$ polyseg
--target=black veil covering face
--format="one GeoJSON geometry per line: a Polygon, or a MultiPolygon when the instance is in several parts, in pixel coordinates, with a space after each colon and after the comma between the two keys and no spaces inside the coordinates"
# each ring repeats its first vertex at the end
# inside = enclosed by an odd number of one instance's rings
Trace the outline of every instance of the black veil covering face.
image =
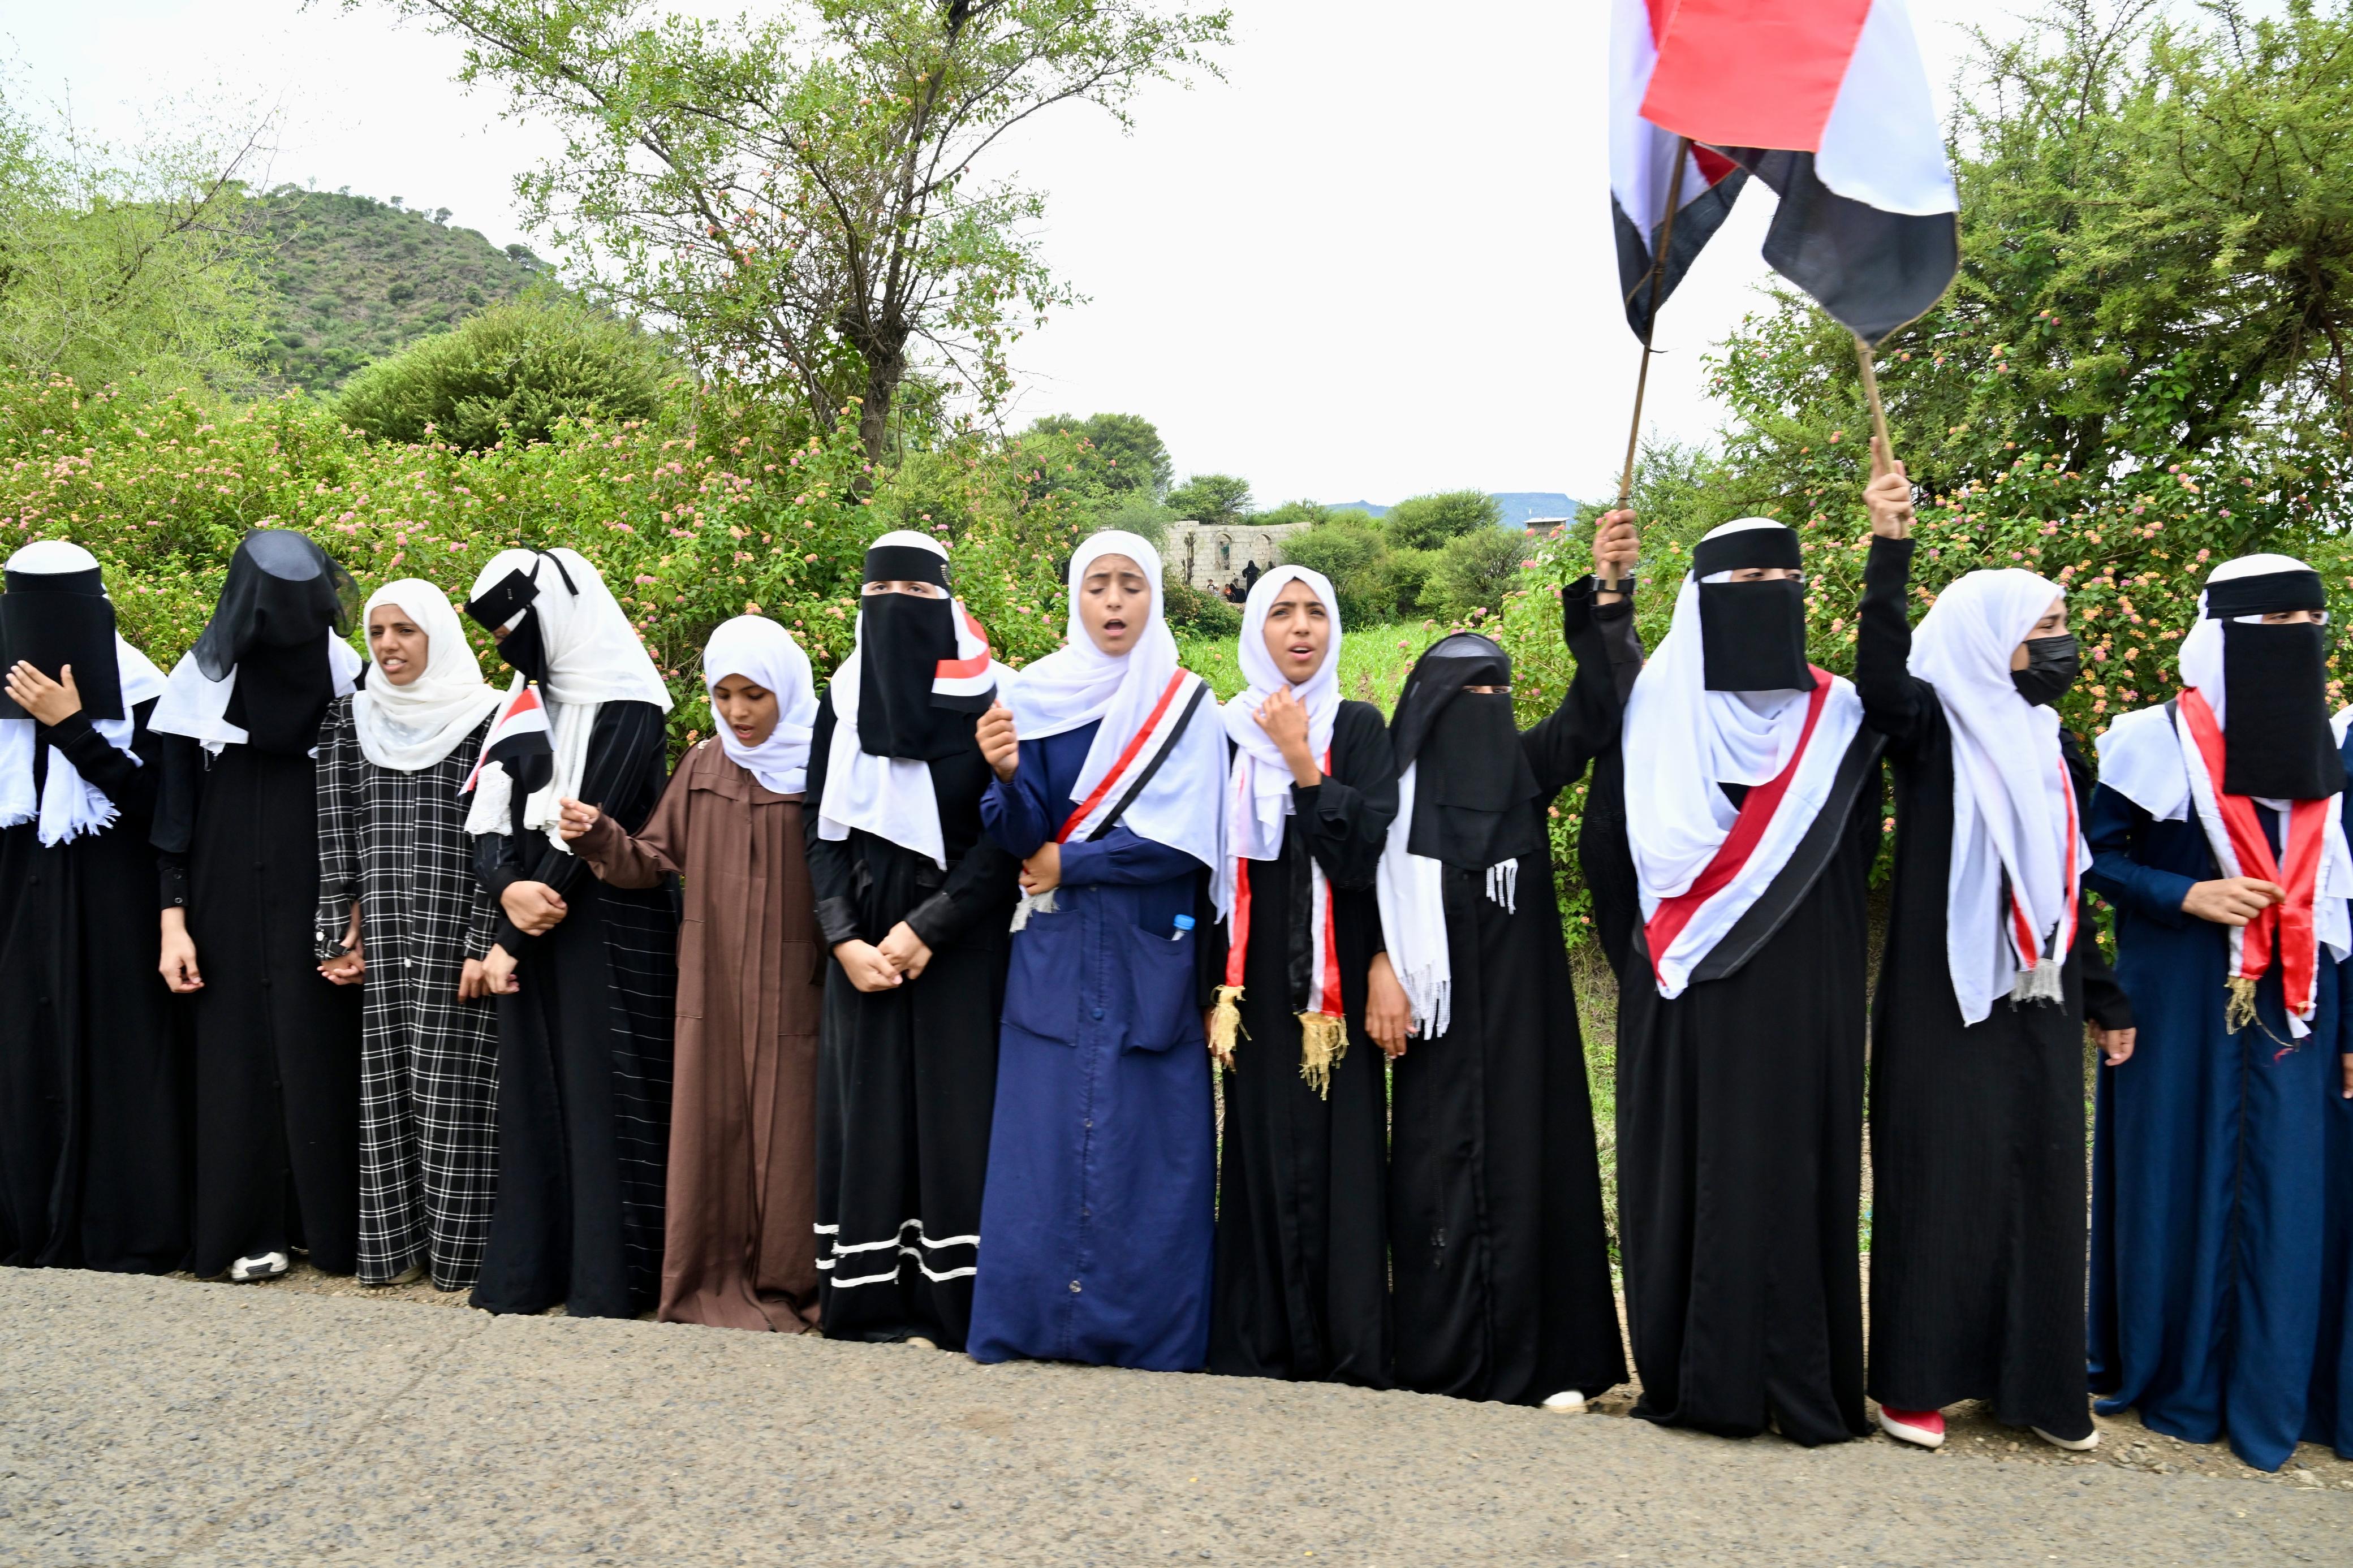
{"type": "Polygon", "coordinates": [[[1536,855],[1546,848],[1540,817],[1523,807],[1541,793],[1520,739],[1511,695],[1464,691],[1466,686],[1510,686],[1510,658],[1495,642],[1477,633],[1458,633],[1440,639],[1418,660],[1400,694],[1390,735],[1398,768],[1416,766],[1413,816],[1408,843],[1409,853],[1464,869],[1480,870],[1504,860],[1536,855]]]}
{"type": "MultiPolygon", "coordinates": [[[[115,615],[95,567],[73,571],[42,572],[10,569],[5,574],[5,595],[0,595],[0,671],[25,660],[56,680],[65,666],[71,665],[84,715],[96,721],[124,718],[115,641],[115,615]]],[[[30,716],[0,690],[0,720],[22,720],[30,716]]]]}
{"type": "Polygon", "coordinates": [[[250,531],[237,547],[215,612],[192,652],[196,668],[207,680],[219,681],[235,670],[237,678],[223,717],[248,733],[248,743],[260,751],[288,755],[308,751],[314,743],[321,719],[334,691],[326,640],[329,634],[348,635],[358,595],[351,576],[313,541],[288,530],[250,531]]]}
{"type": "Polygon", "coordinates": [[[501,627],[509,628],[505,637],[496,639],[499,655],[509,667],[533,682],[545,683],[548,668],[542,618],[531,612],[542,591],[538,578],[543,566],[552,566],[563,590],[577,596],[577,590],[559,557],[544,554],[536,556],[529,572],[518,568],[463,605],[468,616],[495,636],[501,627]]]}
{"type": "Polygon", "coordinates": [[[1797,578],[1743,583],[1711,583],[1705,579],[1720,573],[1747,569],[1801,569],[1802,560],[1795,533],[1778,524],[1736,531],[1704,539],[1694,548],[1692,571],[1697,582],[1705,689],[1730,691],[1810,689],[1814,683],[1806,655],[1803,580],[1797,578]]]}
{"type": "Polygon", "coordinates": [[[2341,792],[2346,771],[2332,733],[2327,689],[2327,627],[2318,623],[2267,625],[2240,621],[2237,616],[2302,610],[2326,611],[2326,598],[2317,573],[2288,570],[2211,583],[2206,591],[2207,618],[2219,621],[2223,652],[2223,709],[2227,738],[2223,787],[2227,794],[2273,799],[2319,799],[2341,792]]]}
{"type": "Polygon", "coordinates": [[[957,658],[953,601],[947,596],[946,562],[941,555],[909,545],[878,545],[866,552],[864,582],[922,581],[940,586],[944,596],[934,598],[891,592],[861,596],[858,644],[861,663],[857,721],[860,748],[870,754],[924,762],[951,756],[974,744],[967,715],[987,707],[986,696],[977,703],[934,693],[939,665],[957,658]]]}

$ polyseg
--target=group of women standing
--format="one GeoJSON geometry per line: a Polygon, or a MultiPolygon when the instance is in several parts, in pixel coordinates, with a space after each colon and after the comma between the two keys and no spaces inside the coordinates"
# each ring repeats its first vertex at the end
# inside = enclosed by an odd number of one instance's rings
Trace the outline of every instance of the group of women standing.
{"type": "Polygon", "coordinates": [[[489,685],[449,600],[418,579],[386,584],[361,607],[367,663],[350,653],[351,581],[300,534],[248,535],[198,644],[167,679],[115,636],[95,561],[67,543],[32,545],[7,563],[8,710],[0,711],[0,1004],[34,1025],[0,1056],[0,1253],[14,1261],[269,1279],[296,1253],[373,1284],[429,1277],[488,1310],[625,1315],[1135,1367],[1334,1381],[1572,1409],[1637,1371],[1642,1416],[1726,1434],[1942,1442],[1942,1408],[1969,1398],[2064,1448],[2095,1443],[2088,1387],[2157,1426],[2276,1468],[2300,1438],[2353,1452],[2353,1029],[2336,1007],[2353,881],[2341,821],[2346,721],[2327,719],[2318,578],[2278,556],[2219,568],[2182,654],[2184,692],[2103,735],[2101,783],[2052,709],[2076,672],[2063,587],[2023,570],[1969,573],[1908,624],[1910,486],[1891,465],[1866,492],[1873,526],[1851,682],[1807,661],[1802,552],[1790,529],[1746,519],[1701,540],[1655,655],[1633,633],[1633,517],[1610,513],[1559,608],[1576,674],[1547,717],[1520,730],[1505,650],[1475,632],[1431,645],[1388,714],[1340,693],[1338,602],[1320,574],[1286,565],[1251,587],[1238,650],[1247,689],[1222,705],[1178,659],[1149,542],[1102,532],[1071,559],[1066,647],[1017,673],[996,661],[934,537],[892,531],[866,552],[854,651],[821,689],[791,633],[751,615],[717,627],[702,658],[715,732],[666,768],[667,689],[596,569],[569,550],[502,552],[465,601],[515,678],[489,685]],[[1552,871],[1552,803],[1589,775],[1578,853],[1618,989],[1620,1324],[1585,1066],[1552,871]],[[1866,1006],[1868,885],[1891,771],[1897,835],[1883,968],[1866,1006]],[[116,984],[106,961],[151,930],[137,889],[161,872],[162,983],[116,984]],[[1868,1054],[1873,1176],[1869,1355],[1858,1245],[1868,1054]],[[2082,1079],[2087,1025],[2104,1058],[2088,1226],[2082,1079]],[[2085,919],[2094,889],[2117,906],[2121,964],[2111,973],[2085,919]]]}

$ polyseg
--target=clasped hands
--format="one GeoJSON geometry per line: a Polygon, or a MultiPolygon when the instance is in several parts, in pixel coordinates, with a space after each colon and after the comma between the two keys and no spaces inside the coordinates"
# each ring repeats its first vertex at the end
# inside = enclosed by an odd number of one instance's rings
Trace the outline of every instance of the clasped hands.
{"type": "Polygon", "coordinates": [[[897,988],[906,981],[921,976],[932,956],[932,951],[905,921],[897,922],[880,944],[852,939],[835,944],[832,951],[852,985],[861,992],[873,993],[897,988]]]}

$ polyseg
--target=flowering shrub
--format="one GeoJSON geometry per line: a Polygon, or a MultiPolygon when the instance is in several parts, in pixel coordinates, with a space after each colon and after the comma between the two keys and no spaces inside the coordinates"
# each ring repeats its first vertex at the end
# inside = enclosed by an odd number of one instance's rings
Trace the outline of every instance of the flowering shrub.
{"type": "MultiPolygon", "coordinates": [[[[100,559],[125,636],[167,669],[202,630],[236,542],[254,527],[292,527],[320,541],[367,590],[399,576],[425,576],[461,603],[480,568],[501,548],[572,546],[599,566],[678,699],[673,742],[709,724],[697,659],[710,628],[730,616],[757,610],[795,629],[822,679],[852,647],[861,556],[870,539],[893,526],[923,530],[953,544],[955,584],[1009,664],[1026,662],[1060,644],[1062,624],[1060,572],[1078,524],[1060,501],[1029,500],[1016,455],[974,444],[913,456],[897,475],[875,476],[861,457],[851,416],[832,434],[781,445],[751,419],[704,407],[692,424],[670,417],[602,426],[564,424],[550,440],[470,454],[438,439],[407,446],[368,441],[315,405],[290,399],[218,415],[185,397],[82,391],[62,380],[44,385],[0,384],[0,556],[33,538],[70,537],[100,559]]],[[[506,679],[486,635],[470,626],[493,680],[506,679]]]]}

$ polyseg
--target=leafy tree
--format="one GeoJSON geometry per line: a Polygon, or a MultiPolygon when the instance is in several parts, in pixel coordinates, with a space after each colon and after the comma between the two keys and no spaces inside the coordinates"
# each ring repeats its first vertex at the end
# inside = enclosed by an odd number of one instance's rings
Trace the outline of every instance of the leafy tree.
{"type": "Polygon", "coordinates": [[[380,439],[417,444],[437,437],[464,450],[484,450],[511,437],[524,441],[545,440],[564,419],[606,424],[649,417],[660,405],[663,381],[677,368],[656,342],[633,328],[575,302],[528,299],[484,311],[452,331],[422,340],[401,353],[369,366],[353,378],[336,406],[344,422],[380,439]]]}
{"type": "Polygon", "coordinates": [[[1452,539],[1479,530],[1498,528],[1502,518],[1501,505],[1490,495],[1474,489],[1429,494],[1409,499],[1393,507],[1382,521],[1391,542],[1406,548],[1436,550],[1452,539]]]}
{"type": "Polygon", "coordinates": [[[1268,526],[1304,524],[1312,527],[1338,520],[1343,515],[1319,503],[1303,500],[1286,502],[1270,510],[1252,515],[1250,520],[1254,525],[1268,526]]]}
{"type": "Polygon", "coordinates": [[[565,153],[517,182],[531,220],[578,251],[640,311],[674,323],[704,372],[797,389],[823,426],[852,409],[871,462],[885,458],[894,396],[910,374],[935,364],[993,409],[1011,386],[1006,353],[1023,325],[1075,299],[1044,265],[1029,232],[1045,210],[1039,194],[974,171],[1008,132],[1060,103],[1091,102],[1127,124],[1126,106],[1145,82],[1217,69],[1206,52],[1227,39],[1228,13],[1172,10],[1152,0],[795,0],[775,16],[721,23],[662,12],[645,0],[380,0],[466,43],[461,80],[503,86],[512,113],[546,119],[564,128],[565,153]]]}
{"type": "Polygon", "coordinates": [[[1468,619],[1474,611],[1499,612],[1508,593],[1518,584],[1522,569],[1535,555],[1535,544],[1525,533],[1495,527],[1449,538],[1438,555],[1422,598],[1443,616],[1454,620],[1468,619]]]}
{"type": "Polygon", "coordinates": [[[1143,416],[1124,414],[1097,414],[1082,420],[1070,416],[1050,416],[1033,422],[1029,435],[1064,435],[1082,439],[1087,470],[1105,490],[1117,493],[1143,492],[1146,500],[1157,500],[1166,493],[1172,474],[1169,455],[1155,426],[1143,416]]]}
{"type": "Polygon", "coordinates": [[[1287,537],[1282,542],[1282,561],[1318,571],[1332,582],[1345,624],[1366,624],[1389,619],[1395,609],[1384,567],[1388,547],[1380,531],[1355,514],[1346,514],[1287,537]]]}
{"type": "Polygon", "coordinates": [[[266,124],[237,133],[206,123],[179,137],[150,138],[127,153],[90,139],[68,122],[45,132],[0,90],[0,366],[31,377],[61,376],[90,387],[142,375],[167,387],[175,380],[231,388],[251,383],[259,342],[262,288],[256,268],[259,248],[242,177],[259,158],[266,124]]]}
{"type": "Polygon", "coordinates": [[[1206,524],[1229,525],[1241,520],[1250,508],[1251,499],[1249,484],[1238,477],[1219,474],[1193,475],[1182,485],[1169,490],[1165,500],[1167,506],[1183,518],[1206,524]]]}

